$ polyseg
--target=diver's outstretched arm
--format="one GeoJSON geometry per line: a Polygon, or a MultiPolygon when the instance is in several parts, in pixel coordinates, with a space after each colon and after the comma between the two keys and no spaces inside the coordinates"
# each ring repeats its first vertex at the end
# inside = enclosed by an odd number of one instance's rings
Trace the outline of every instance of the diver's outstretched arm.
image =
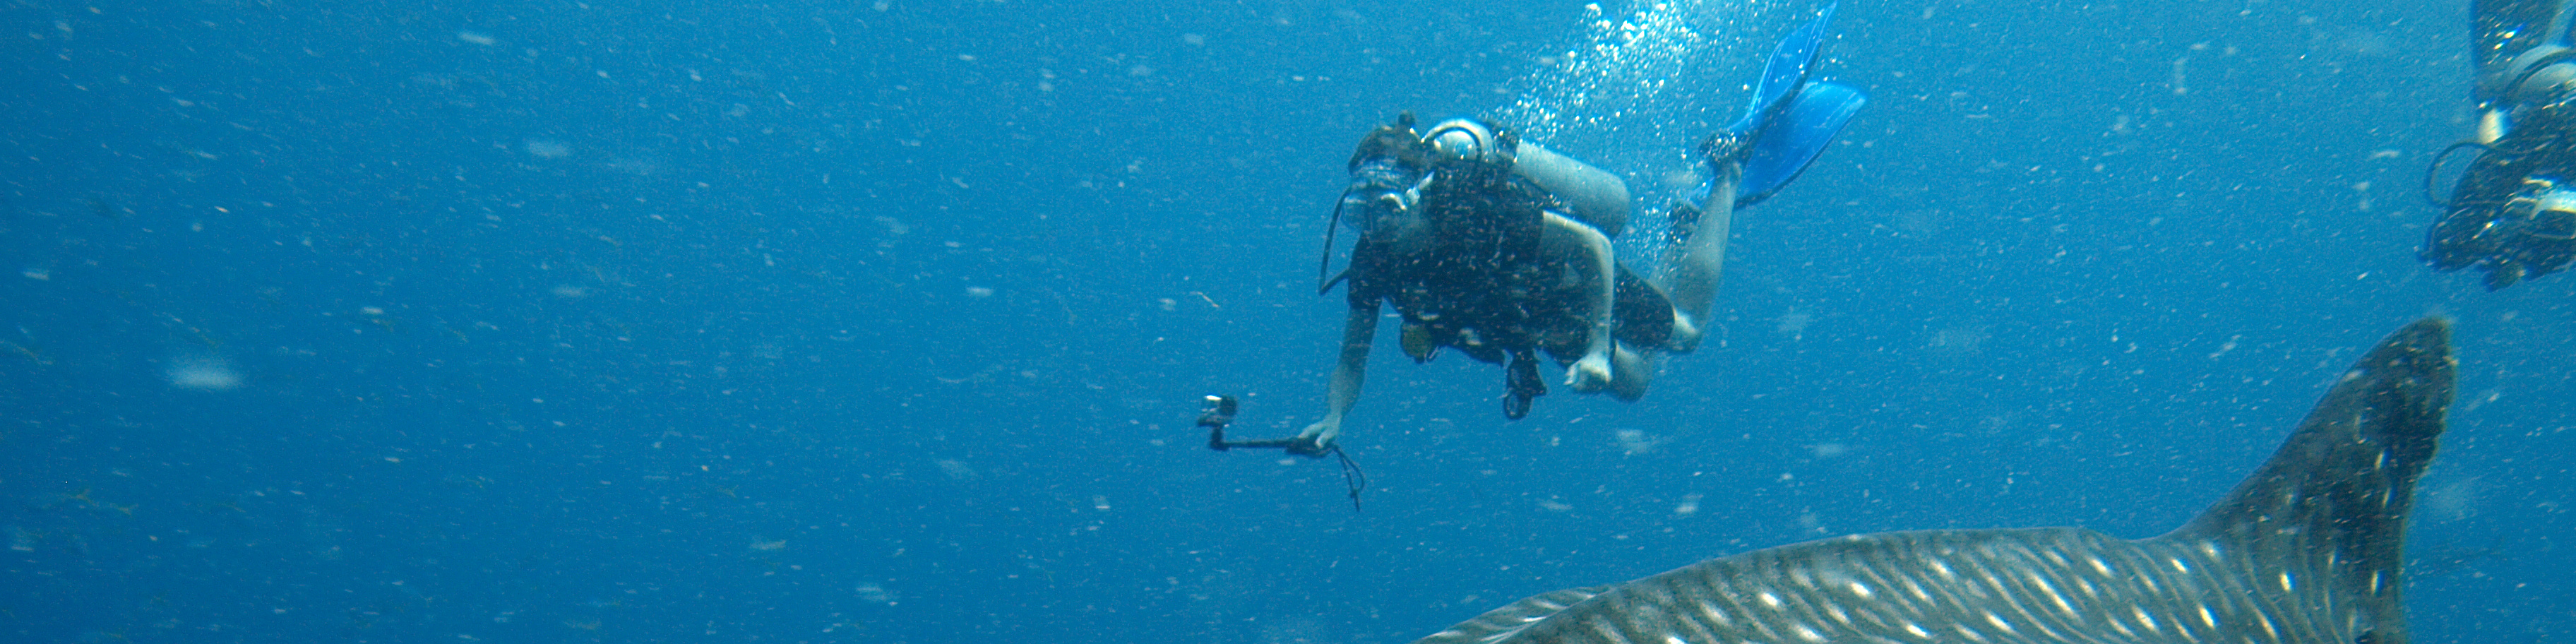
{"type": "Polygon", "coordinates": [[[1346,413],[1355,405],[1365,379],[1365,373],[1379,314],[1379,304],[1372,302],[1365,306],[1351,306],[1347,315],[1341,352],[1328,386],[1326,415],[1306,428],[1296,437],[1299,444],[1290,446],[1289,452],[1319,458],[1334,444],[1346,413]]]}
{"type": "Polygon", "coordinates": [[[1607,236],[1593,227],[1555,212],[1545,212],[1541,241],[1543,253],[1582,273],[1581,296],[1588,300],[1582,309],[1586,330],[1586,349],[1584,355],[1568,368],[1566,384],[1580,392],[1598,391],[1610,386],[1613,380],[1612,340],[1615,306],[1615,258],[1607,236]]]}
{"type": "Polygon", "coordinates": [[[1742,162],[1711,157],[1710,164],[1713,175],[1707,198],[1699,205],[1695,219],[1677,211],[1673,227],[1680,241],[1666,250],[1663,271],[1666,292],[1674,307],[1675,317],[1668,348],[1676,352],[1690,352],[1699,345],[1708,326],[1714,298],[1720,286],[1725,249],[1743,167],[1742,162]]]}

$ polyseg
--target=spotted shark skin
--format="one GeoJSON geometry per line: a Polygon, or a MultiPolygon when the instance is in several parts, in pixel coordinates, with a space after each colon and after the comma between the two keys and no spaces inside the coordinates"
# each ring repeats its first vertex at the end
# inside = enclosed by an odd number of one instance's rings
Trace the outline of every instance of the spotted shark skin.
{"type": "Polygon", "coordinates": [[[1911,531],[1852,536],[1735,554],[1618,585],[1563,590],[1531,597],[1420,640],[1416,644],[1740,644],[2096,643],[2109,644],[2404,644],[2407,638],[2401,599],[2401,548],[2413,486],[2432,457],[2452,396],[2454,373],[2446,321],[2427,318],[2386,338],[2338,381],[2273,457],[2220,502],[2177,530],[2145,540],[2123,540],[2082,528],[1911,531]]]}

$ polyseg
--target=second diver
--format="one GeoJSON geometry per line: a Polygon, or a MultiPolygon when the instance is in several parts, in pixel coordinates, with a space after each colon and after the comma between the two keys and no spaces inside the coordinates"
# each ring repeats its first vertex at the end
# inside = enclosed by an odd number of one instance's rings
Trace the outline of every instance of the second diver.
{"type": "Polygon", "coordinates": [[[2576,51],[2570,44],[2570,7],[2562,0],[2478,0],[2473,3],[2473,58],[2480,70],[2473,92],[2479,119],[2475,137],[2452,147],[2481,150],[2458,181],[2429,234],[2421,256],[2436,269],[2447,272],[2475,266],[2486,273],[2485,284],[2491,291],[2564,269],[2576,260],[2576,51]]]}

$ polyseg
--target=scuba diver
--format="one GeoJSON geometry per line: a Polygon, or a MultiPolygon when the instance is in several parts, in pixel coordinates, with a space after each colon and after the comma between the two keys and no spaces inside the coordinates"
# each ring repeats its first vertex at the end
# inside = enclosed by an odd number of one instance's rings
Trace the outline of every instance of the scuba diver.
{"type": "Polygon", "coordinates": [[[1450,119],[1419,132],[1410,112],[1364,136],[1348,166],[1352,179],[1333,216],[1360,232],[1345,272],[1326,280],[1336,226],[1329,224],[1320,292],[1346,281],[1348,307],[1341,350],[1328,387],[1326,414],[1280,447],[1312,458],[1335,452],[1341,424],[1359,397],[1382,303],[1392,303],[1400,315],[1401,347],[1416,362],[1428,362],[1446,347],[1505,368],[1505,416],[1518,420],[1547,389],[1536,368],[1537,352],[1544,351],[1566,370],[1566,386],[1631,402],[1643,395],[1652,377],[1652,352],[1686,353],[1697,347],[1708,326],[1733,210],[1765,199],[1798,175],[1866,100],[1854,87],[1808,80],[1833,6],[1783,39],[1755,84],[1750,108],[1742,118],[1703,141],[1699,153],[1709,175],[1694,193],[1671,209],[1671,243],[1653,282],[1617,262],[1610,243],[1627,225],[1630,193],[1619,177],[1528,141],[1492,121],[1450,119]]]}
{"type": "MultiPolygon", "coordinates": [[[[2422,258],[2441,272],[2476,266],[2486,272],[2486,288],[2495,290],[2566,268],[2576,257],[2576,184],[2576,117],[2576,50],[2570,46],[2570,8],[2561,0],[2475,0],[2473,7],[2473,57],[2480,70],[2473,94],[2480,117],[2474,138],[2453,145],[2435,160],[2435,169],[2450,152],[2471,147],[2481,152],[2454,185],[2451,197],[2428,234],[2422,258]]],[[[2433,173],[2428,169],[2428,197],[2433,173]]]]}

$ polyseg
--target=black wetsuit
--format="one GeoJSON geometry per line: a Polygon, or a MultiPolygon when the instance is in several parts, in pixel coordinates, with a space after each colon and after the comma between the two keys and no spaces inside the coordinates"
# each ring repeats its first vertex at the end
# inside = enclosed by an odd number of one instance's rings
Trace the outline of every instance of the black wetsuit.
{"type": "Polygon", "coordinates": [[[1391,242],[1365,235],[1354,248],[1347,294],[1352,308],[1370,308],[1380,301],[1391,302],[1408,323],[1431,329],[1440,346],[1456,346],[1484,361],[1500,363],[1503,356],[1491,346],[1535,347],[1531,323],[1548,313],[1541,308],[1564,308],[1548,298],[1531,297],[1541,270],[1538,247],[1549,196],[1503,168],[1464,165],[1446,170],[1424,187],[1416,206],[1429,226],[1426,243],[1407,253],[1391,242]],[[1456,342],[1470,329],[1480,341],[1470,346],[1456,342]]]}
{"type": "MultiPolygon", "coordinates": [[[[1591,324],[1582,292],[1566,288],[1556,266],[1541,256],[1539,247],[1547,210],[1562,208],[1550,194],[1501,166],[1464,164],[1441,170],[1437,179],[1424,186],[1417,205],[1430,228],[1428,243],[1408,254],[1387,241],[1364,235],[1354,249],[1347,295],[1353,309],[1373,308],[1379,300],[1392,303],[1405,321],[1407,353],[1428,362],[1440,347],[1454,347],[1478,360],[1506,366],[1507,416],[1517,419],[1526,413],[1530,399],[1547,391],[1536,370],[1536,351],[1543,350],[1564,363],[1587,352],[1591,324]]],[[[1616,271],[1613,338],[1634,346],[1663,346],[1674,323],[1671,305],[1655,288],[1620,264],[1616,271]]]]}

